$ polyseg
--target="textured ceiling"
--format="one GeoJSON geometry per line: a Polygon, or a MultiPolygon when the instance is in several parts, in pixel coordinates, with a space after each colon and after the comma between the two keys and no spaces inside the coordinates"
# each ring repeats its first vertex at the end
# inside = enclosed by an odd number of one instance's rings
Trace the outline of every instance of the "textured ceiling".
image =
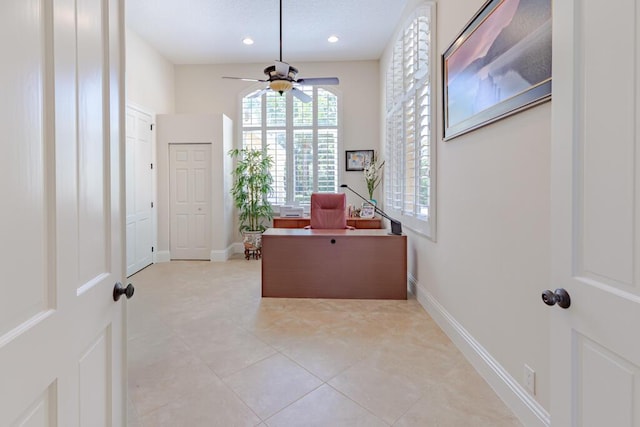
{"type": "MultiPolygon", "coordinates": [[[[170,61],[176,64],[210,64],[271,62],[279,57],[279,0],[126,0],[126,17],[128,27],[138,34],[170,61]],[[256,42],[248,47],[242,43],[244,37],[252,37],[256,42]]],[[[407,0],[283,0],[283,62],[363,60],[379,59],[399,20],[407,0]],[[326,42],[329,35],[337,35],[341,40],[334,44],[326,42]]]]}

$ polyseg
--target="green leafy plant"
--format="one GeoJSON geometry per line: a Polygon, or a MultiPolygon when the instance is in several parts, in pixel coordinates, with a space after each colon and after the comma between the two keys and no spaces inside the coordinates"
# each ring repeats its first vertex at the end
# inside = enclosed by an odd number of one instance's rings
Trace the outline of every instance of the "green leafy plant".
{"type": "Polygon", "coordinates": [[[272,191],[272,184],[273,180],[270,170],[274,160],[262,150],[250,149],[234,149],[229,151],[229,155],[235,159],[236,165],[232,172],[234,179],[234,183],[231,191],[235,206],[239,209],[240,231],[263,231],[267,228],[263,225],[263,221],[273,219],[273,209],[266,196],[272,191]]]}

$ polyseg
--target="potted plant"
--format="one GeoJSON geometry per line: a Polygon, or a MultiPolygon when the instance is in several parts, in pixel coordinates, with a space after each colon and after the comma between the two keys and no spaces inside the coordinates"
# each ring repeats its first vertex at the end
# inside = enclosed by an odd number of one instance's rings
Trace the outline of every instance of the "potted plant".
{"type": "Polygon", "coordinates": [[[266,196],[272,191],[272,177],[270,171],[273,161],[272,157],[261,150],[253,149],[234,149],[229,151],[229,155],[235,159],[236,163],[232,173],[234,181],[231,191],[235,206],[239,209],[239,230],[242,234],[245,251],[245,256],[248,260],[252,253],[256,259],[260,257],[262,232],[267,228],[263,225],[263,220],[271,220],[273,216],[273,209],[266,196]]]}

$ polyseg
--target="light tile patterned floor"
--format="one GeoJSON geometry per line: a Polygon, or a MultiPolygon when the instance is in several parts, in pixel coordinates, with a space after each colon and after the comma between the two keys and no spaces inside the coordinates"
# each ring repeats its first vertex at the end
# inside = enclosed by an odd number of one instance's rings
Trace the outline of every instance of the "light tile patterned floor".
{"type": "Polygon", "coordinates": [[[260,294],[260,261],[235,258],[225,263],[186,261],[152,265],[129,279],[137,287],[134,298],[128,301],[129,327],[129,426],[159,427],[166,426],[258,426],[279,427],[302,426],[445,426],[521,426],[519,422],[492,391],[416,301],[297,299],[261,299],[260,294]]]}

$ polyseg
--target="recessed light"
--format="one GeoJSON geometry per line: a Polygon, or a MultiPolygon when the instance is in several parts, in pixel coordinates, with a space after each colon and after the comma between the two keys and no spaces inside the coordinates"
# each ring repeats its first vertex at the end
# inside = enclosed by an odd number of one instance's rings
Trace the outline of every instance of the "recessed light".
{"type": "Polygon", "coordinates": [[[326,40],[331,43],[335,43],[339,41],[339,38],[337,36],[333,35],[331,36],[326,40]]]}
{"type": "Polygon", "coordinates": [[[242,42],[246,45],[250,45],[254,44],[253,38],[252,40],[250,37],[245,37],[247,38],[244,38],[242,42]]]}

